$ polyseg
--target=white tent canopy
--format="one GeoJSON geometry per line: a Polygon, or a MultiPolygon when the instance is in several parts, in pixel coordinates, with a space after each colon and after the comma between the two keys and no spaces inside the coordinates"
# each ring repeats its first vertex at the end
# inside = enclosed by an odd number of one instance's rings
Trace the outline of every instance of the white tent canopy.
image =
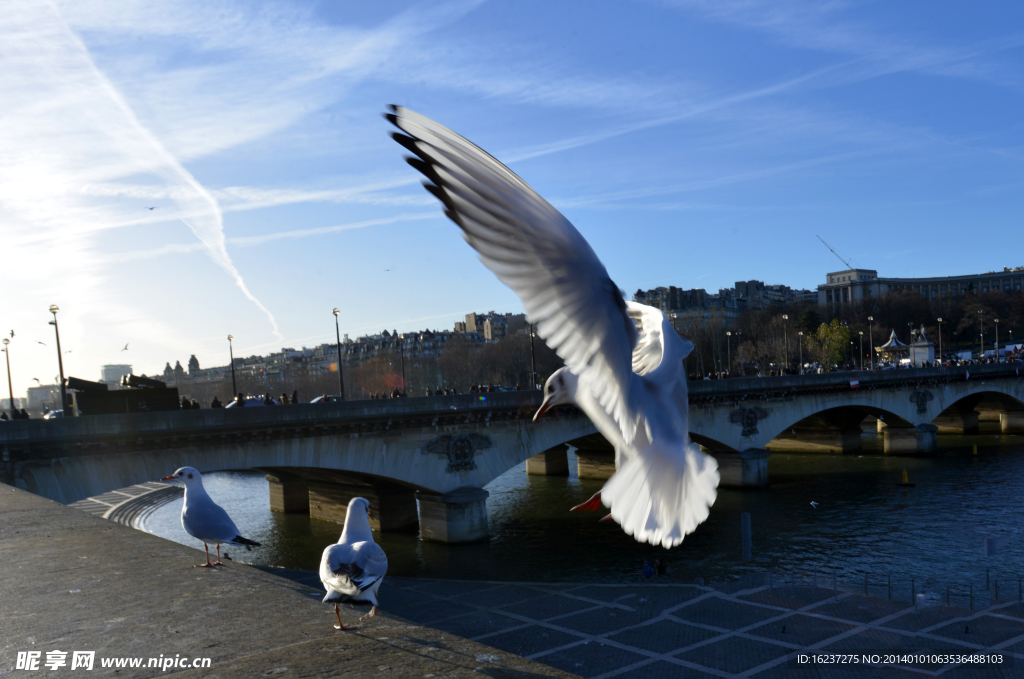
{"type": "Polygon", "coordinates": [[[909,346],[899,341],[894,330],[893,330],[889,339],[886,343],[876,348],[876,351],[897,351],[903,349],[905,349],[909,346]]]}

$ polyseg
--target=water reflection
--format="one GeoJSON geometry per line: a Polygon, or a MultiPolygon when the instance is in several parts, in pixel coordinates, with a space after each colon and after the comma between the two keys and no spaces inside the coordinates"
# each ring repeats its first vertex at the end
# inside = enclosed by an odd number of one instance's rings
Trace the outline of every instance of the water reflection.
{"type": "MultiPolygon", "coordinates": [[[[770,464],[771,489],[751,491],[722,489],[707,522],[673,551],[637,544],[612,523],[598,523],[601,513],[571,513],[566,511],[598,490],[603,482],[569,478],[526,476],[523,464],[488,484],[491,539],[481,544],[452,546],[421,542],[415,533],[386,533],[375,536],[389,555],[389,574],[410,576],[519,581],[620,581],[637,577],[643,558],[668,558],[670,579],[689,582],[697,575],[717,581],[773,566],[851,577],[864,572],[904,574],[941,581],[976,582],[986,569],[1016,574],[1024,549],[1017,537],[1024,523],[1019,507],[1024,491],[1024,437],[997,436],[994,432],[969,437],[939,436],[939,454],[925,458],[881,456],[878,436],[866,433],[863,455],[772,454],[770,464]],[[752,514],[754,561],[741,562],[740,513],[752,514]],[[984,537],[1002,538],[999,552],[990,558],[984,555],[984,537]],[[897,485],[904,467],[917,487],[903,488],[897,485]],[[972,457],[971,445],[977,442],[981,455],[972,457]]],[[[257,564],[316,569],[324,546],[337,540],[341,525],[269,511],[267,481],[256,472],[220,472],[204,476],[208,492],[229,511],[243,533],[264,545],[250,553],[229,549],[233,558],[257,564]]],[[[180,529],[180,499],[149,516],[145,529],[190,546],[199,546],[180,529]]]]}

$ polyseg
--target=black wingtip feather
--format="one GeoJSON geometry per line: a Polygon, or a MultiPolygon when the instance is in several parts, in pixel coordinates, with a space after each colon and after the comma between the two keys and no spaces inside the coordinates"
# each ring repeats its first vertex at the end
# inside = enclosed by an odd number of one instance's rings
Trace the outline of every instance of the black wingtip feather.
{"type": "Polygon", "coordinates": [[[406,162],[429,179],[433,183],[437,185],[441,185],[442,181],[432,165],[417,157],[406,157],[406,162]]]}
{"type": "Polygon", "coordinates": [[[417,147],[417,140],[412,137],[401,133],[393,132],[391,137],[404,148],[411,153],[425,161],[429,161],[429,158],[417,147]]]}
{"type": "Polygon", "coordinates": [[[453,210],[454,208],[450,198],[445,191],[441,188],[432,184],[427,183],[423,183],[424,188],[438,199],[449,210],[453,210]]]}

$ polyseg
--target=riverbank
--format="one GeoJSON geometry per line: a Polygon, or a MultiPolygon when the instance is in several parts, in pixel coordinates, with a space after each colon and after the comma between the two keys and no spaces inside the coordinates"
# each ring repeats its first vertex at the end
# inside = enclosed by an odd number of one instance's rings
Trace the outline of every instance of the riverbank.
{"type": "MultiPolygon", "coordinates": [[[[297,676],[503,677],[509,679],[582,676],[589,679],[747,677],[1024,677],[1024,604],[998,600],[981,610],[900,596],[867,596],[820,581],[803,584],[771,580],[752,574],[736,582],[711,587],[641,581],[622,584],[476,581],[389,577],[381,593],[382,614],[352,634],[333,631],[331,609],[319,603],[322,593],[316,572],[227,563],[222,569],[195,570],[202,553],[3,485],[0,489],[0,555],[6,571],[0,589],[5,612],[0,622],[0,676],[22,674],[15,668],[18,652],[39,651],[42,669],[50,651],[82,651],[96,651],[96,674],[146,677],[167,674],[210,677],[297,676]],[[798,666],[796,658],[814,651],[842,654],[886,653],[1001,654],[1001,665],[948,665],[907,662],[900,666],[798,666]],[[210,658],[209,669],[103,669],[103,658],[210,658]]],[[[342,619],[353,623],[363,611],[346,607],[342,619]]]]}
{"type": "MultiPolygon", "coordinates": [[[[335,632],[333,609],[320,603],[321,595],[304,585],[255,568],[231,562],[218,569],[192,569],[202,561],[202,552],[100,518],[5,485],[0,485],[0,562],[4,567],[0,586],[0,676],[36,676],[16,668],[19,653],[40,652],[38,668],[47,676],[218,677],[225,679],[260,676],[421,677],[504,677],[510,679],[575,676],[452,634],[387,614],[374,618],[355,632],[335,632]],[[146,667],[150,660],[209,658],[208,668],[146,667]],[[70,670],[75,651],[95,652],[93,671],[70,670]],[[142,667],[135,669],[102,668],[102,662],[113,659],[141,659],[142,667]],[[45,664],[51,651],[64,652],[64,665],[52,672],[45,664]]],[[[352,625],[365,610],[345,606],[341,619],[352,625]]]]}

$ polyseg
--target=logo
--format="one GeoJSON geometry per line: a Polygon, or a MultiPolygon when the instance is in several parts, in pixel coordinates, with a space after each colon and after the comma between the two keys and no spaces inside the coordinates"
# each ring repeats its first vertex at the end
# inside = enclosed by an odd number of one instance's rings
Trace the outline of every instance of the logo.
{"type": "Polygon", "coordinates": [[[934,398],[930,391],[924,390],[926,391],[915,391],[910,396],[910,401],[917,406],[917,411],[920,415],[927,411],[927,403],[934,398]]]}
{"type": "Polygon", "coordinates": [[[490,437],[476,433],[459,435],[444,435],[433,438],[424,445],[425,452],[436,455],[449,460],[445,470],[448,474],[474,470],[478,468],[473,457],[480,451],[488,449],[492,446],[490,437]]]}

